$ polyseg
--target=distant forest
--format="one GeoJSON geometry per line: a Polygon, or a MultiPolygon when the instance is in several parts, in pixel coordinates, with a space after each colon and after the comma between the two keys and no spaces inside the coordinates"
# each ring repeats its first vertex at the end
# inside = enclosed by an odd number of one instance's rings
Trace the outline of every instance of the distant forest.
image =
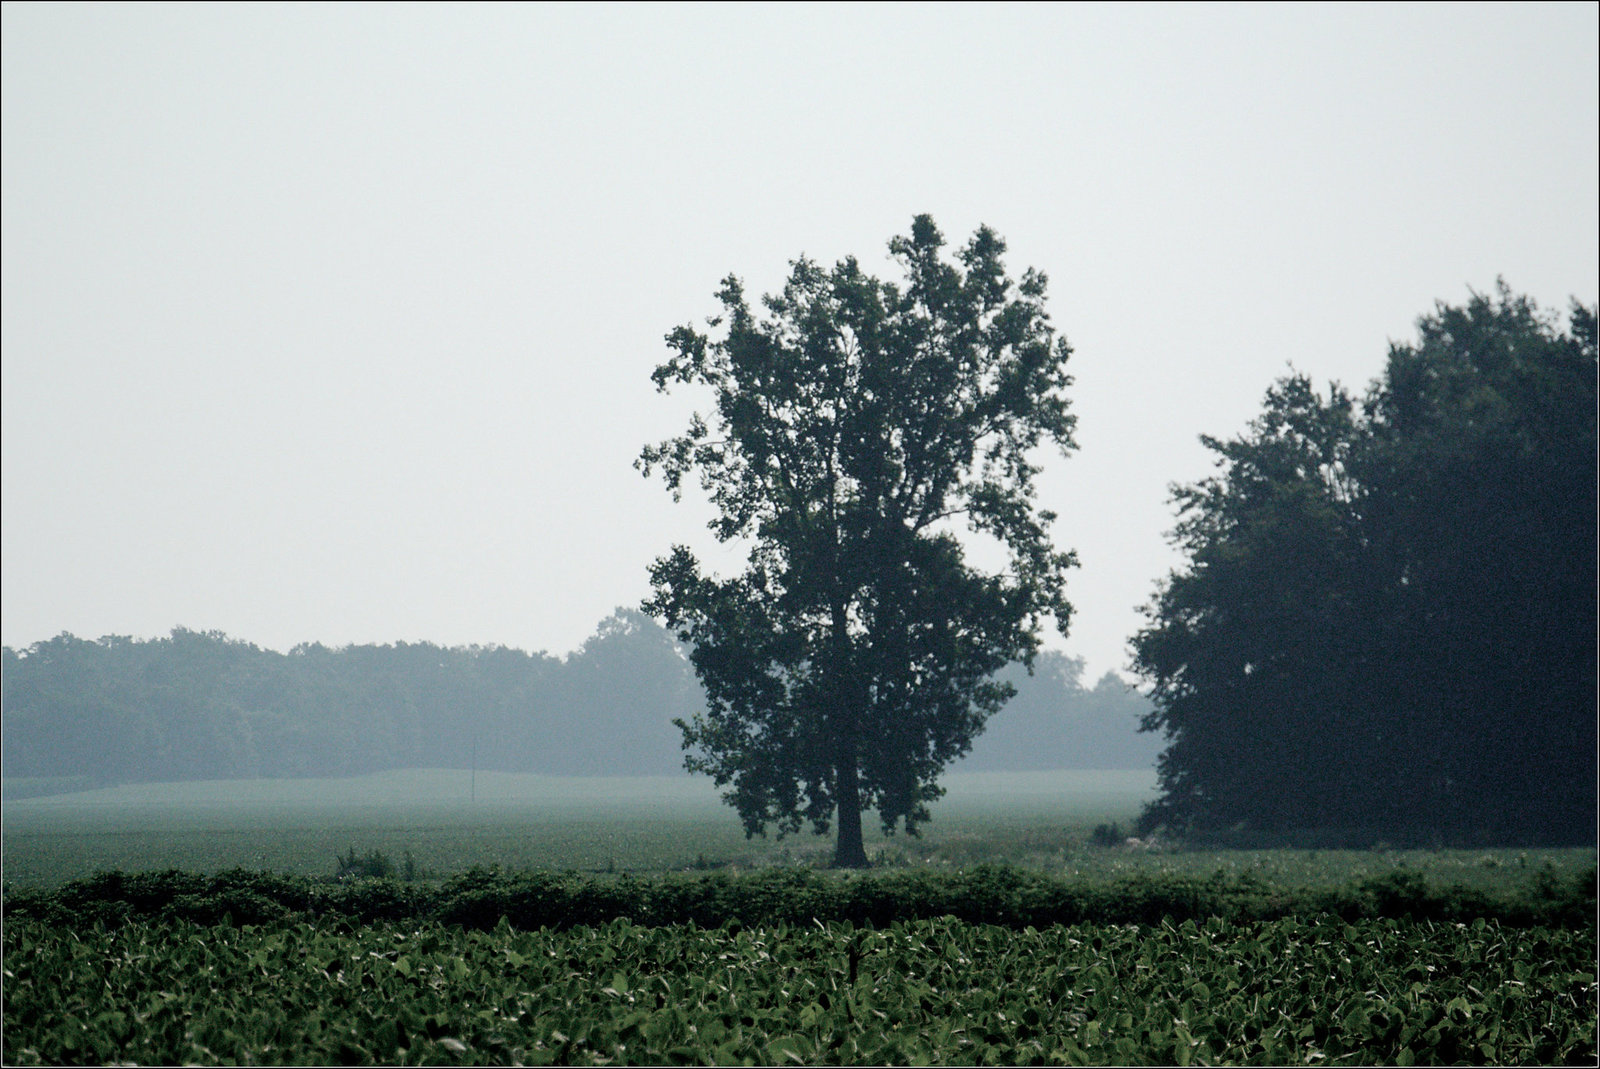
{"type": "MultiPolygon", "coordinates": [[[[3,649],[3,776],[62,781],[58,787],[204,779],[347,776],[409,767],[448,767],[579,776],[683,773],[681,735],[671,720],[698,712],[703,695],[690,665],[666,630],[639,612],[618,609],[577,651],[564,658],[500,647],[443,648],[429,643],[330,647],[305,643],[285,655],[216,633],[178,629],[162,639],[57,637],[20,651],[3,649]]],[[[1149,703],[1110,672],[1091,688],[1082,685],[1082,661],[1052,651],[1039,656],[1032,677],[1015,665],[1004,674],[1018,691],[955,769],[995,771],[1010,770],[1152,768],[1163,741],[1137,729],[1149,703]]]]}

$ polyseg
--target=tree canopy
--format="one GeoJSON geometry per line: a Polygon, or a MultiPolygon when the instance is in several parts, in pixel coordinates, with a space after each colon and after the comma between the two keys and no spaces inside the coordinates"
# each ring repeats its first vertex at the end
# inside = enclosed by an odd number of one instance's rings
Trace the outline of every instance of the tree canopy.
{"type": "Polygon", "coordinates": [[[1596,350],[1594,309],[1574,304],[1567,329],[1501,284],[1496,292],[1421,318],[1418,342],[1392,345],[1384,372],[1359,403],[1336,384],[1320,394],[1304,374],[1292,373],[1269,389],[1263,412],[1238,439],[1203,441],[1217,456],[1220,474],[1174,491],[1179,520],[1172,536],[1188,563],[1161,584],[1133,643],[1137,668],[1153,688],[1155,707],[1144,723],[1170,740],[1159,764],[1163,794],[1144,820],[1214,835],[1232,831],[1440,841],[1592,842],[1595,831],[1596,350]]]}
{"type": "Polygon", "coordinates": [[[1069,345],[1054,332],[1045,310],[1046,276],[1030,269],[1016,282],[1004,272],[1002,239],[982,227],[950,262],[934,221],[918,215],[909,234],[888,244],[905,277],[900,285],[873,278],[852,257],[827,270],[802,256],[758,319],[736,277],[723,281],[711,335],[684,325],[666,336],[672,356],[653,373],[658,389],[680,384],[710,389],[716,410],[694,418],[685,434],[644,449],[639,462],[646,475],[658,470],[674,494],[693,471],[719,512],[711,527],[721,541],[748,543],[748,566],[732,579],[709,577],[681,544],[651,566],[654,595],[644,606],[679,632],[707,693],[707,711],[681,723],[688,769],[712,775],[751,833],[798,831],[806,821],[821,835],[838,813],[837,865],[864,865],[860,812],[876,808],[885,829],[915,833],[941,791],[935,777],[960,755],[1012,691],[992,675],[1011,660],[1032,661],[1046,617],[1067,631],[1066,572],[1074,560],[1050,543],[1051,513],[1034,507],[1035,454],[1043,445],[1070,451],[1074,421],[1067,401],[1069,345]],[[1008,564],[993,574],[970,565],[957,533],[962,527],[999,545],[1008,564]]]}
{"type": "Polygon", "coordinates": [[[426,643],[329,647],[308,642],[285,654],[213,633],[177,629],[167,638],[144,640],[113,636],[91,641],[65,634],[22,650],[3,650],[3,769],[9,795],[26,779],[45,789],[169,780],[360,775],[393,768],[440,767],[567,775],[670,774],[678,764],[678,734],[669,721],[700,707],[700,688],[669,634],[636,610],[614,613],[581,648],[564,659],[497,646],[448,648],[426,643]]]}

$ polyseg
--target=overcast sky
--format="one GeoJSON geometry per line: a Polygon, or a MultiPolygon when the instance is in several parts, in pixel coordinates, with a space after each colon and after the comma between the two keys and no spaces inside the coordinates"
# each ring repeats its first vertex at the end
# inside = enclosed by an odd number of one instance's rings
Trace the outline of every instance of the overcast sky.
{"type": "Polygon", "coordinates": [[[777,287],[797,254],[893,275],[885,243],[928,211],[955,244],[986,223],[1009,241],[1009,267],[1047,272],[1053,321],[1073,344],[1080,451],[1046,466],[1041,502],[1059,513],[1058,544],[1078,550],[1072,651],[1092,674],[1125,667],[1138,607],[1170,567],[1168,486],[1211,470],[1197,435],[1238,433],[1287,366],[1362,388],[1437,299],[1460,303],[1498,277],[1556,310],[1598,291],[1597,5],[1452,7],[710,6],[5,6],[3,18],[3,643],[19,648],[58,634],[160,636],[179,624],[272,647],[422,640],[570,651],[615,607],[640,602],[650,559],[685,540],[725,575],[741,563],[705,533],[706,506],[671,498],[631,467],[642,445],[680,431],[695,399],[656,395],[649,380],[669,328],[715,314],[717,281],[732,271],[757,294],[777,287]]]}

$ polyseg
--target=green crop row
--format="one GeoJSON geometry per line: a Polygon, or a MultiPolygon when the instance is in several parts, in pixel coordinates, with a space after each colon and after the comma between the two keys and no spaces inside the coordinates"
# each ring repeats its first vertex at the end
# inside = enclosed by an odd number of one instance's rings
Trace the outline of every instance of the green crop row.
{"type": "Polygon", "coordinates": [[[503,923],[487,933],[440,925],[310,923],[204,927],[183,921],[137,922],[75,932],[29,920],[5,925],[6,1064],[178,1063],[334,1064],[779,1063],[876,1064],[1409,1064],[1413,1063],[1594,1064],[1596,1027],[1595,932],[1376,919],[1349,923],[1326,915],[1320,919],[1011,929],[941,918],[866,930],[842,923],[751,928],[641,927],[622,920],[599,927],[518,931],[503,923]]]}
{"type": "Polygon", "coordinates": [[[50,890],[10,889],[4,899],[4,915],[75,924],[164,917],[204,922],[264,923],[295,917],[344,917],[354,920],[436,920],[465,927],[492,928],[504,917],[517,928],[591,926],[622,918],[644,925],[692,924],[713,927],[732,920],[749,925],[843,921],[881,927],[900,921],[950,916],[964,921],[1017,928],[1082,923],[1149,923],[1218,917],[1237,921],[1330,915],[1349,921],[1378,917],[1460,922],[1482,919],[1512,926],[1594,926],[1595,869],[1565,879],[1545,870],[1514,891],[1499,893],[1457,886],[1435,887],[1417,873],[1394,872],[1336,888],[1288,888],[1244,875],[1147,874],[1108,880],[1070,880],[1006,866],[981,866],[958,872],[896,871],[844,875],[805,869],[774,869],[745,874],[614,876],[474,869],[434,885],[364,878],[337,883],[244,870],[215,873],[103,873],[50,890]]]}

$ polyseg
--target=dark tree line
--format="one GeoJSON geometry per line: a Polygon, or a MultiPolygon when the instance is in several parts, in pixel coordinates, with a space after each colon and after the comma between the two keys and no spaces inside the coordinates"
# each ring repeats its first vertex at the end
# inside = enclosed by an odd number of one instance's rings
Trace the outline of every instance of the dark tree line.
{"type": "Polygon", "coordinates": [[[1269,389],[1262,414],[1237,439],[1203,441],[1217,456],[1219,474],[1174,491],[1179,518],[1174,537],[1188,564],[1161,584],[1134,645],[1137,668],[1152,685],[1155,707],[1144,723],[1170,740],[1159,766],[1163,794],[1143,822],[1213,836],[1371,837],[1458,842],[1594,842],[1596,825],[1596,325],[1594,309],[1574,305],[1566,328],[1502,286],[1496,292],[1422,318],[1418,342],[1392,345],[1385,371],[1359,401],[1336,385],[1323,395],[1303,374],[1290,374],[1269,389]]]}
{"type": "MultiPolygon", "coordinates": [[[[579,650],[564,659],[500,647],[446,648],[427,643],[339,647],[307,644],[284,655],[218,634],[178,629],[165,639],[84,639],[66,635],[4,654],[0,758],[10,793],[22,779],[45,778],[82,786],[195,779],[338,776],[409,767],[457,767],[567,775],[681,774],[681,735],[671,720],[698,712],[704,699],[691,668],[666,632],[643,614],[619,609],[579,650]]],[[[1149,706],[1111,678],[1090,691],[1078,686],[1079,662],[1046,652],[1034,678],[1017,671],[1018,699],[974,750],[973,768],[1151,767],[1154,741],[1137,735],[1137,719],[1149,706]]]]}
{"type": "Polygon", "coordinates": [[[669,774],[679,769],[678,738],[670,719],[698,709],[701,695],[691,672],[665,632],[641,614],[623,610],[606,620],[591,639],[566,659],[501,647],[446,648],[427,643],[333,648],[307,643],[285,655],[212,633],[175,630],[168,638],[145,641],[115,637],[91,641],[64,635],[21,651],[4,650],[3,768],[7,777],[84,777],[95,783],[234,778],[338,776],[409,767],[453,767],[569,775],[669,774]]]}

